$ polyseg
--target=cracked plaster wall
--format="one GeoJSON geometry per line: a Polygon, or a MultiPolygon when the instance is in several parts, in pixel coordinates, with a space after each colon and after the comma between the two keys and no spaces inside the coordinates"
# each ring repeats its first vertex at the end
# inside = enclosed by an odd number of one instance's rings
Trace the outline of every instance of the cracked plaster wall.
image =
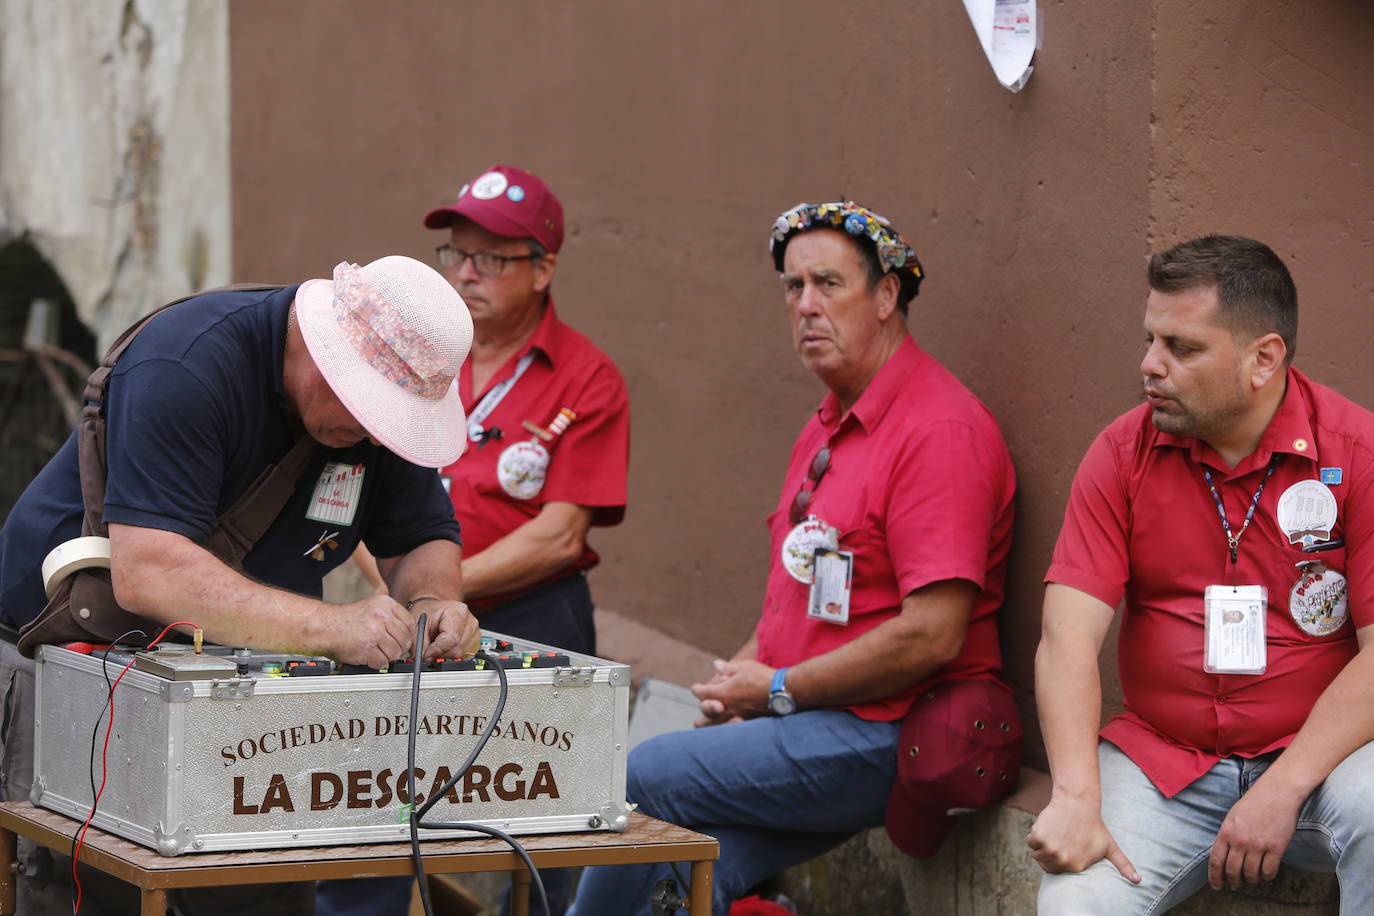
{"type": "Polygon", "coordinates": [[[227,4],[214,0],[0,0],[0,243],[25,234],[56,269],[73,295],[80,317],[95,331],[101,349],[139,314],[193,290],[229,281],[230,239],[227,4]]]}

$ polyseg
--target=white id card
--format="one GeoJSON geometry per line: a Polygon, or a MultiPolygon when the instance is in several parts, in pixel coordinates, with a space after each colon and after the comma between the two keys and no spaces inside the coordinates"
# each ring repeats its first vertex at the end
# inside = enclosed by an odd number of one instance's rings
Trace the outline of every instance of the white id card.
{"type": "Polygon", "coordinates": [[[1204,670],[1209,673],[1246,674],[1264,674],[1267,666],[1266,635],[1267,592],[1264,586],[1244,586],[1215,585],[1206,587],[1204,600],[1205,652],[1204,670]]]}
{"type": "Polygon", "coordinates": [[[813,562],[814,574],[810,589],[807,615],[812,618],[839,625],[846,625],[849,621],[849,612],[853,559],[852,552],[821,548],[815,550],[813,562]]]}

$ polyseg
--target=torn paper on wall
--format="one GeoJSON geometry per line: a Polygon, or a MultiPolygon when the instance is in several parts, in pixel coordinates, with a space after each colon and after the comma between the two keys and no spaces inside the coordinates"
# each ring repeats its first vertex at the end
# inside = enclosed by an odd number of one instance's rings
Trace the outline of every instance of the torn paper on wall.
{"type": "Polygon", "coordinates": [[[999,81],[1005,88],[1017,93],[1025,86],[1033,69],[1031,62],[1036,48],[1037,30],[1035,0],[964,0],[964,4],[983,49],[999,81]]]}

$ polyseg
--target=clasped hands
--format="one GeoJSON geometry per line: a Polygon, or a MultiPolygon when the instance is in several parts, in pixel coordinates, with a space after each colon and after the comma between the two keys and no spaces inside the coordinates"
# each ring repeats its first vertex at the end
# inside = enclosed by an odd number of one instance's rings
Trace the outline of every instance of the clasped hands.
{"type": "Polygon", "coordinates": [[[700,701],[701,716],[693,723],[697,727],[722,724],[768,714],[768,696],[772,677],[775,669],[754,660],[727,661],[717,658],[713,663],[715,674],[709,681],[692,685],[691,690],[700,701]]]}

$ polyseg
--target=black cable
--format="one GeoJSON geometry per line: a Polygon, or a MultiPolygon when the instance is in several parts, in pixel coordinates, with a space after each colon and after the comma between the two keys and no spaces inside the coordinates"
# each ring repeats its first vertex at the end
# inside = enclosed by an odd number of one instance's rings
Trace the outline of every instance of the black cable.
{"type": "MultiPolygon", "coordinates": [[[[115,645],[136,634],[146,637],[146,632],[141,629],[132,629],[124,633],[106,646],[101,658],[102,673],[107,685],[107,696],[93,727],[88,768],[88,775],[92,798],[91,820],[93,821],[97,802],[97,789],[94,777],[95,749],[98,739],[99,728],[110,705],[114,688],[109,674],[108,655],[115,645]]],[[[69,857],[75,859],[79,831],[73,834],[69,857]]],[[[76,912],[76,886],[74,882],[71,889],[73,912],[76,912]]]]}
{"type": "Polygon", "coordinates": [[[425,874],[418,834],[419,818],[416,813],[415,778],[415,767],[419,690],[423,653],[423,642],[427,629],[427,614],[421,613],[418,618],[413,652],[412,677],[410,704],[410,725],[407,742],[407,771],[408,799],[410,807],[409,828],[413,864],[424,913],[428,916],[434,916],[425,874]]]}
{"type": "Polygon", "coordinates": [[[545,914],[550,914],[546,893],[538,871],[524,847],[511,836],[498,829],[467,822],[426,822],[421,820],[432,807],[461,781],[487,743],[504,710],[508,695],[508,678],[498,658],[481,651],[475,653],[497,672],[499,684],[498,700],[495,712],[467,758],[456,774],[421,805],[417,805],[415,790],[416,745],[420,678],[423,654],[423,643],[427,628],[427,615],[422,613],[418,618],[413,657],[410,712],[410,726],[407,744],[407,771],[408,793],[411,807],[410,832],[413,862],[425,916],[434,916],[428,890],[419,843],[418,829],[461,829],[485,834],[506,842],[523,861],[538,892],[545,914]]]}

